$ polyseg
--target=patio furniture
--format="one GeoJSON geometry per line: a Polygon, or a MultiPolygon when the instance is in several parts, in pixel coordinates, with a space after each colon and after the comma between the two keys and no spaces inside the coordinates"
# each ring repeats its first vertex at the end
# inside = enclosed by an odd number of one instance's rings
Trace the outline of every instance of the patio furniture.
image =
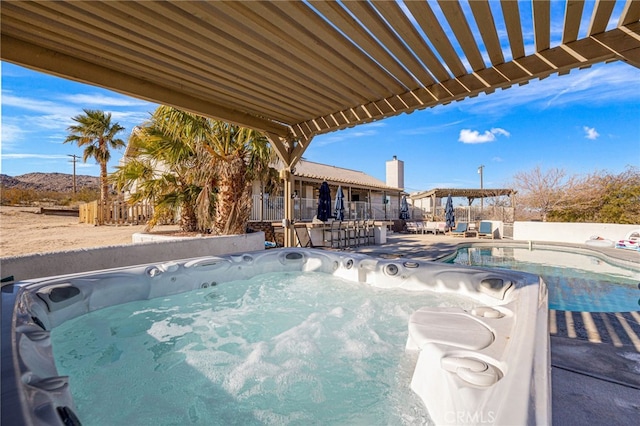
{"type": "Polygon", "coordinates": [[[469,236],[471,237],[472,236],[477,237],[478,233],[478,229],[476,228],[476,224],[473,222],[469,222],[467,225],[467,230],[465,234],[465,237],[469,236]]]}
{"type": "Polygon", "coordinates": [[[477,236],[480,238],[489,238],[494,239],[494,235],[491,222],[482,221],[480,223],[477,236]]]}
{"type": "Polygon", "coordinates": [[[349,246],[356,247],[358,238],[357,230],[356,221],[351,220],[345,222],[345,246],[349,246]]]}
{"type": "Polygon", "coordinates": [[[414,221],[408,221],[407,220],[406,225],[407,232],[412,233],[418,233],[418,226],[416,222],[414,221]]]}
{"type": "Polygon", "coordinates": [[[468,228],[468,223],[464,222],[458,222],[456,228],[452,229],[450,232],[451,235],[455,237],[459,236],[466,237],[466,235],[468,228]]]}
{"type": "Polygon", "coordinates": [[[324,236],[323,241],[327,244],[332,248],[340,248],[345,245],[345,231],[342,227],[342,221],[338,220],[335,220],[330,223],[329,227],[328,227],[323,230],[324,236]]]}
{"type": "Polygon", "coordinates": [[[297,241],[297,246],[302,247],[307,247],[314,248],[310,234],[308,228],[305,226],[295,226],[294,224],[294,229],[297,241]]]}
{"type": "Polygon", "coordinates": [[[375,224],[373,219],[367,219],[365,222],[366,244],[369,245],[374,245],[375,243],[375,224]]]}

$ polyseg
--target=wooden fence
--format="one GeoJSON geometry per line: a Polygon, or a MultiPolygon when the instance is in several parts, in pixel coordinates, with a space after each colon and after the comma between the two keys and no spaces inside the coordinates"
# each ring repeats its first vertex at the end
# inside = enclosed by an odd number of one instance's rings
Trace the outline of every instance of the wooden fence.
{"type": "Polygon", "coordinates": [[[153,205],[144,203],[131,204],[121,201],[115,201],[107,202],[105,208],[100,208],[100,202],[97,200],[92,202],[81,204],[79,207],[79,222],[96,225],[140,224],[146,223],[151,217],[153,213],[153,205]]]}

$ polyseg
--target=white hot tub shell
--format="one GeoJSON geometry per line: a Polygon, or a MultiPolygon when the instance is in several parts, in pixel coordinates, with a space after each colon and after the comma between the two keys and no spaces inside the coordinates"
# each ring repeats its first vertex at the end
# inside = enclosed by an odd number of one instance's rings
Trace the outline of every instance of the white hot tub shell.
{"type": "Polygon", "coordinates": [[[551,420],[551,391],[546,286],[539,277],[523,273],[417,261],[378,259],[362,255],[307,249],[277,249],[227,256],[204,257],[63,276],[35,279],[4,286],[2,292],[2,425],[79,425],[67,378],[58,375],[52,353],[50,330],[68,320],[95,310],[136,300],[150,299],[193,290],[207,285],[244,279],[260,274],[281,271],[321,272],[375,287],[462,294],[477,301],[482,306],[466,311],[461,308],[420,308],[409,319],[406,350],[419,353],[410,387],[419,395],[435,424],[549,424],[551,420]]]}

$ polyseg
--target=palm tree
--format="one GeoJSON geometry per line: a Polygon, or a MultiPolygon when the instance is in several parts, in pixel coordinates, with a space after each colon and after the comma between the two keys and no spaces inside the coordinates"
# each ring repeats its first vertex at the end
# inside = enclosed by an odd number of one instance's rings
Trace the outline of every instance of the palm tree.
{"type": "Polygon", "coordinates": [[[268,166],[275,156],[265,136],[257,131],[187,113],[171,107],[162,106],[157,109],[153,116],[154,126],[170,140],[182,140],[194,150],[195,158],[191,168],[193,183],[201,187],[194,207],[198,221],[199,230],[211,228],[215,234],[224,235],[245,233],[251,210],[251,183],[255,178],[267,182],[273,175],[273,169],[268,166]]]}
{"type": "Polygon", "coordinates": [[[269,164],[273,157],[273,151],[270,147],[265,136],[255,130],[244,128],[226,122],[214,121],[212,137],[204,147],[213,159],[212,168],[216,172],[217,188],[217,194],[213,224],[213,229],[215,233],[224,235],[245,233],[251,210],[251,182],[256,178],[262,178],[269,175],[269,164]]]}
{"type": "Polygon", "coordinates": [[[196,213],[196,202],[203,189],[198,180],[201,162],[194,148],[196,144],[194,137],[198,139],[207,133],[207,123],[197,116],[168,107],[160,106],[153,114],[150,121],[134,129],[129,140],[129,152],[135,153],[135,157],[118,167],[112,178],[119,190],[129,191],[131,195],[130,202],[148,200],[154,203],[154,214],[148,224],[150,229],[162,218],[168,214],[173,215],[179,211],[181,230],[186,232],[205,231],[206,227],[199,222],[196,213]]]}
{"type": "Polygon", "coordinates": [[[216,234],[236,234],[245,232],[251,209],[251,182],[255,179],[266,181],[273,177],[273,170],[268,165],[275,156],[265,137],[256,131],[213,120],[162,105],[154,113],[150,121],[136,131],[130,140],[130,149],[136,149],[137,158],[119,169],[115,177],[120,189],[135,189],[134,200],[153,199],[155,204],[174,209],[180,206],[182,230],[190,230],[194,227],[201,232],[210,229],[216,234]]]}
{"type": "Polygon", "coordinates": [[[111,114],[98,110],[83,109],[84,113],[76,116],[72,118],[77,124],[67,127],[70,134],[63,143],[74,142],[80,147],[84,147],[83,156],[83,162],[85,162],[90,158],[94,158],[100,166],[100,174],[101,190],[100,199],[103,210],[105,208],[108,195],[107,164],[111,156],[110,149],[117,149],[125,146],[125,142],[115,136],[125,128],[116,123],[111,123],[111,114]]]}

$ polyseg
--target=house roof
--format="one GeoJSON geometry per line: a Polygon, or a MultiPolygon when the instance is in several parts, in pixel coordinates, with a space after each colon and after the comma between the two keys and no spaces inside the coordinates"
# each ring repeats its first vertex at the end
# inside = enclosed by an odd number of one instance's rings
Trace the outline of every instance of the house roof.
{"type": "Polygon", "coordinates": [[[344,184],[349,186],[394,191],[402,191],[402,189],[389,186],[384,182],[363,172],[329,165],[312,162],[302,159],[297,163],[293,172],[294,176],[308,180],[320,182],[326,181],[332,184],[344,184]]]}
{"type": "Polygon", "coordinates": [[[562,13],[551,13],[559,2],[531,0],[515,1],[303,1],[22,1],[0,1],[2,60],[52,74],[263,131],[281,141],[278,150],[286,161],[300,156],[314,135],[492,92],[602,62],[621,60],[640,68],[640,1],[630,0],[617,9],[615,1],[585,2],[581,0],[567,0],[562,13]],[[520,21],[525,14],[533,19],[520,21]]]}

